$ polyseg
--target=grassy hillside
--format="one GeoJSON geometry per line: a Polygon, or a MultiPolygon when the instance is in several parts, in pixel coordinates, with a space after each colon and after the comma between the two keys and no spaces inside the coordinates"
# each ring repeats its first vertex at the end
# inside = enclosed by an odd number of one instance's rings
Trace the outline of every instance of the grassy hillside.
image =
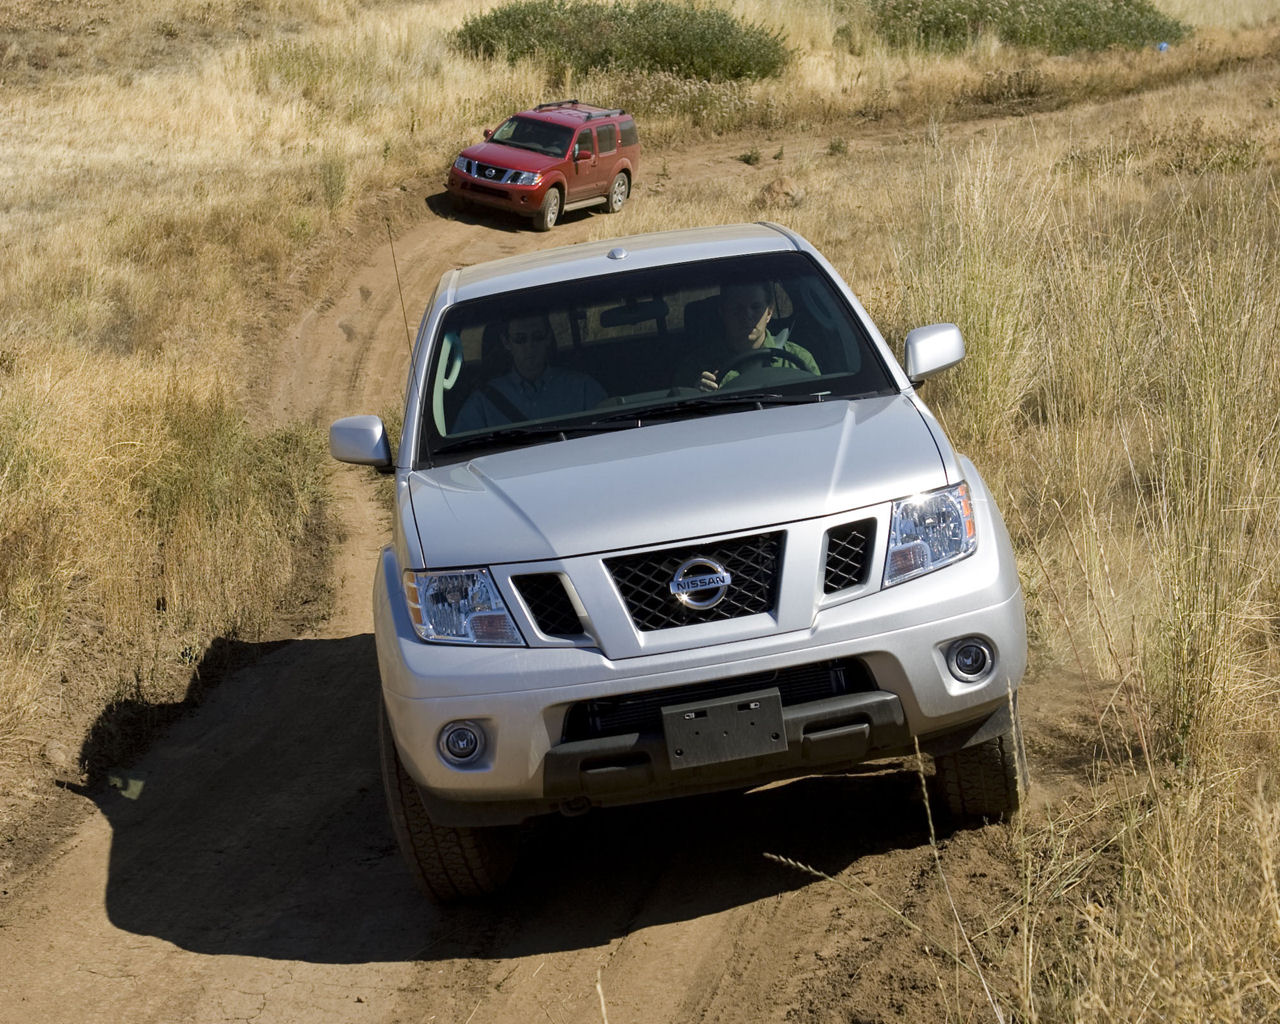
{"type": "MultiPolygon", "coordinates": [[[[0,4],[0,172],[4,182],[0,299],[0,774],[38,780],[51,743],[76,749],[86,726],[112,700],[172,701],[219,638],[259,638],[283,605],[303,551],[326,536],[323,439],[312,423],[265,429],[245,413],[278,310],[315,289],[365,198],[422,174],[435,178],[458,148],[508,111],[566,91],[634,109],[646,128],[653,191],[627,213],[628,231],[767,217],[792,224],[833,258],[891,337],[916,324],[954,318],[967,333],[971,357],[926,394],[1001,497],[1024,566],[1037,658],[1111,681],[1099,708],[1093,801],[1017,835],[1024,876],[1022,947],[990,954],[1003,998],[1027,1020],[1264,1020],[1280,1015],[1276,702],[1280,540],[1276,531],[1280,201],[1276,188],[1280,84],[1246,88],[1230,69],[1280,53],[1272,4],[1159,4],[1196,30],[1173,46],[1051,56],[980,31],[956,49],[894,48],[877,32],[873,6],[851,0],[728,4],[747,21],[782,31],[794,55],[779,76],[755,81],[681,80],[668,71],[578,72],[539,61],[467,58],[450,35],[484,4],[455,0],[425,6],[333,0],[150,0],[140,5],[0,4]],[[662,181],[662,145],[733,131],[764,147],[756,188],[662,181]],[[1125,118],[1054,133],[1034,119],[967,143],[947,127],[964,118],[1039,111],[1132,94],[1125,118]],[[862,129],[905,125],[908,145],[870,152],[852,144],[862,129]],[[795,185],[781,206],[762,189],[782,173],[795,185]],[[1144,90],[1176,83],[1180,90],[1147,104],[1144,90]]],[[[6,832],[31,801],[17,785],[0,822],[6,832]]]]}

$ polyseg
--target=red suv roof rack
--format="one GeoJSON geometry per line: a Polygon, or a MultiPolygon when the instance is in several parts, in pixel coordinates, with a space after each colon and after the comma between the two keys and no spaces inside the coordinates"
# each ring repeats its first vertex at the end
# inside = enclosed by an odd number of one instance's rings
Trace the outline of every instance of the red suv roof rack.
{"type": "MultiPolygon", "coordinates": [[[[615,109],[594,109],[581,111],[585,120],[589,120],[607,117],[620,116],[626,113],[625,109],[617,108],[615,109]]],[[[581,102],[578,98],[551,102],[538,105],[531,109],[537,111],[550,110],[573,106],[580,106],[581,102]]]]}

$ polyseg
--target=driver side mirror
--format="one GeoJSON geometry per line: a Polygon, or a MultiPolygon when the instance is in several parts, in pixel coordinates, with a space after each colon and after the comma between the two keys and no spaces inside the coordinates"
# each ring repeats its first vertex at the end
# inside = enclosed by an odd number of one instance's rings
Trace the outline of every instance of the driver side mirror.
{"type": "Polygon", "coordinates": [[[331,456],[338,461],[375,467],[379,472],[391,472],[393,468],[390,444],[381,418],[373,415],[361,415],[342,418],[331,424],[329,432],[329,446],[331,456]]]}
{"type": "Polygon", "coordinates": [[[493,134],[493,130],[488,128],[483,130],[483,136],[485,140],[489,140],[493,134]]]}
{"type": "Polygon", "coordinates": [[[959,363],[965,357],[965,346],[961,332],[955,324],[939,323],[914,329],[906,336],[904,348],[904,370],[911,383],[915,385],[934,375],[959,363]]]}

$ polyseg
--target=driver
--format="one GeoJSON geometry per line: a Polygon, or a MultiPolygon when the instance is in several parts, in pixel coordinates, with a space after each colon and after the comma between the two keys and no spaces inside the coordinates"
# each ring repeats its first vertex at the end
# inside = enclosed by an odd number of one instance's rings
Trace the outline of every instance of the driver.
{"type": "Polygon", "coordinates": [[[821,372],[814,358],[805,348],[785,338],[780,340],[769,331],[768,326],[775,313],[773,286],[766,282],[744,282],[723,286],[719,299],[719,336],[696,355],[697,367],[682,373],[678,383],[693,383],[703,391],[715,391],[733,379],[746,367],[765,366],[802,368],[816,376],[821,372]],[[763,353],[756,359],[747,358],[754,349],[763,353]],[[769,349],[788,354],[771,356],[764,354],[769,349]]]}
{"type": "Polygon", "coordinates": [[[472,392],[460,410],[453,431],[462,432],[585,411],[593,408],[606,398],[606,392],[595,379],[586,374],[552,364],[548,358],[555,338],[550,324],[545,314],[514,318],[502,327],[501,344],[510,360],[512,370],[485,383],[472,392]]]}

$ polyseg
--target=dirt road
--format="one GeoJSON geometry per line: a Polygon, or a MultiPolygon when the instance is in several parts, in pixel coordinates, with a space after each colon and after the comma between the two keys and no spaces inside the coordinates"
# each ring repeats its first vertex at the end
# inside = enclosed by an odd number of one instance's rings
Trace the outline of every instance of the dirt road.
{"type": "MultiPolygon", "coordinates": [[[[380,479],[351,467],[334,467],[346,540],[339,551],[337,613],[317,632],[268,649],[171,728],[141,762],[102,793],[71,838],[0,903],[0,1023],[110,1022],[445,1022],[493,1024],[612,1022],[918,1021],[970,1016],[991,1019],[979,985],[946,951],[964,951],[938,870],[946,872],[965,928],[982,921],[984,954],[995,970],[1013,947],[1011,924],[991,916],[1016,889],[1005,829],[941,835],[935,857],[914,770],[880,769],[731,796],[543,824],[511,892],[487,905],[447,913],[430,907],[409,884],[387,824],[376,764],[376,680],[369,604],[375,554],[386,533],[380,479]],[[828,882],[766,858],[766,852],[793,858],[840,879],[828,882]]],[[[405,326],[389,244],[374,234],[352,268],[336,275],[327,297],[301,315],[275,352],[260,399],[260,415],[281,421],[302,417],[322,427],[339,414],[390,409],[400,399],[407,362],[405,326]]],[[[411,328],[444,268],[544,246],[550,241],[515,224],[429,214],[394,243],[411,328]]],[[[672,172],[747,173],[729,154],[743,150],[739,139],[719,154],[670,155],[672,172]]],[[[549,240],[562,245],[589,237],[602,217],[571,214],[549,240]]],[[[1042,760],[1049,741],[1034,733],[1040,710],[1027,701],[1033,755],[1042,760]]],[[[626,233],[625,212],[607,227],[626,233]]],[[[416,201],[439,204],[426,186],[416,201]]]]}

